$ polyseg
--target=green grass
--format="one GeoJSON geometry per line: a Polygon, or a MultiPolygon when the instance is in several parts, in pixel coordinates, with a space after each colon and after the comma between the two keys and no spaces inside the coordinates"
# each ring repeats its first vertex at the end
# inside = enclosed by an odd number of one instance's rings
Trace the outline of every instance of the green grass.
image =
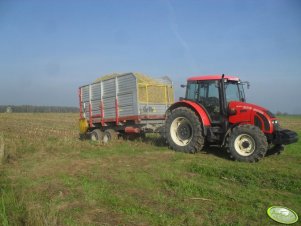
{"type": "MultiPolygon", "coordinates": [[[[243,163],[231,161],[224,152],[215,148],[211,148],[194,155],[173,152],[159,142],[156,136],[151,136],[145,141],[119,141],[105,146],[87,141],[78,141],[77,121],[78,115],[71,114],[0,114],[0,130],[4,133],[5,147],[8,157],[5,164],[0,167],[0,188],[1,192],[0,209],[0,225],[144,225],[279,225],[267,217],[266,210],[272,205],[284,205],[296,211],[301,216],[301,142],[287,146],[285,151],[280,156],[269,156],[254,164],[243,163]]],[[[301,117],[280,117],[283,126],[297,131],[301,136],[301,117]]]]}
{"type": "Polygon", "coordinates": [[[2,225],[4,226],[8,226],[9,225],[8,218],[6,212],[6,208],[5,204],[6,206],[4,199],[4,191],[1,191],[1,201],[0,212],[0,216],[2,221],[2,225]]]}

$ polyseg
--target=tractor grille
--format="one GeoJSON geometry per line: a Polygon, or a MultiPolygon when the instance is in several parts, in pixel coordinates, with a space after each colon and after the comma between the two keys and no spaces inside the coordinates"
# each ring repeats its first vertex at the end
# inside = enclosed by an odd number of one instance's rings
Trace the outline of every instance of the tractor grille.
{"type": "Polygon", "coordinates": [[[262,129],[266,130],[264,131],[268,131],[270,130],[270,126],[268,121],[266,117],[262,114],[261,113],[257,113],[255,116],[254,121],[255,125],[262,129]],[[263,121],[263,125],[262,124],[263,121]],[[264,127],[262,126],[264,125],[264,127]]]}
{"type": "Polygon", "coordinates": [[[262,129],[262,123],[259,117],[260,116],[255,115],[254,120],[254,122],[255,126],[260,127],[258,128],[262,129]]]}

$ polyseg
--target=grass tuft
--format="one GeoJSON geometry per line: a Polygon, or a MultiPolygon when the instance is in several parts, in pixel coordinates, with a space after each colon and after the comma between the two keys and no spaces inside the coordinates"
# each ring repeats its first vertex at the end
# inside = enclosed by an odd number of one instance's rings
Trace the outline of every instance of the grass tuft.
{"type": "Polygon", "coordinates": [[[9,224],[8,217],[6,213],[6,209],[4,199],[4,194],[5,196],[4,190],[1,190],[1,200],[0,215],[1,221],[3,226],[9,226],[9,224]]]}

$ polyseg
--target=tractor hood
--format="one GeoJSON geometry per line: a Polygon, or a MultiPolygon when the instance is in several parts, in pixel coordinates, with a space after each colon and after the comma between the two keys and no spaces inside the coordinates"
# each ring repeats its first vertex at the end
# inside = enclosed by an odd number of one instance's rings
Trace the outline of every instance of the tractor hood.
{"type": "Polygon", "coordinates": [[[253,110],[261,112],[268,112],[268,110],[267,109],[257,105],[244,102],[233,101],[229,103],[229,107],[230,109],[234,107],[237,110],[253,110]]]}
{"type": "Polygon", "coordinates": [[[243,102],[231,101],[228,106],[229,110],[230,117],[229,115],[229,122],[233,124],[242,123],[257,125],[260,128],[266,133],[272,133],[274,129],[274,125],[277,121],[274,115],[269,111],[267,109],[260,106],[243,102]]]}

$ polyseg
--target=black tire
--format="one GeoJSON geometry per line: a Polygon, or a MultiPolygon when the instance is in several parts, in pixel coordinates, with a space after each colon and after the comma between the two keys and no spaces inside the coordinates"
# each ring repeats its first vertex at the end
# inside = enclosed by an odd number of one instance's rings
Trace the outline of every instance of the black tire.
{"type": "Polygon", "coordinates": [[[258,127],[251,125],[241,125],[234,128],[231,133],[228,139],[228,148],[227,150],[231,158],[238,161],[249,162],[256,162],[260,160],[260,159],[264,157],[267,151],[268,145],[266,137],[262,131],[258,127]]]}
{"type": "Polygon", "coordinates": [[[271,155],[278,155],[282,154],[280,153],[284,151],[284,145],[275,145],[273,146],[269,149],[268,150],[266,155],[268,156],[271,155]]]}
{"type": "Polygon", "coordinates": [[[110,143],[110,142],[118,139],[118,137],[117,132],[113,129],[108,129],[106,130],[105,130],[103,138],[103,143],[105,144],[110,143]]]}
{"type": "Polygon", "coordinates": [[[87,139],[87,134],[85,134],[79,133],[79,140],[83,140],[87,139]]]}
{"type": "Polygon", "coordinates": [[[104,133],[103,135],[103,132],[99,129],[94,129],[90,134],[90,139],[93,141],[102,141],[104,133]]]}
{"type": "Polygon", "coordinates": [[[178,152],[195,153],[203,148],[204,143],[204,139],[202,131],[202,125],[198,117],[195,112],[188,108],[184,107],[181,107],[174,109],[168,117],[166,121],[165,129],[167,142],[172,149],[178,152]]]}

